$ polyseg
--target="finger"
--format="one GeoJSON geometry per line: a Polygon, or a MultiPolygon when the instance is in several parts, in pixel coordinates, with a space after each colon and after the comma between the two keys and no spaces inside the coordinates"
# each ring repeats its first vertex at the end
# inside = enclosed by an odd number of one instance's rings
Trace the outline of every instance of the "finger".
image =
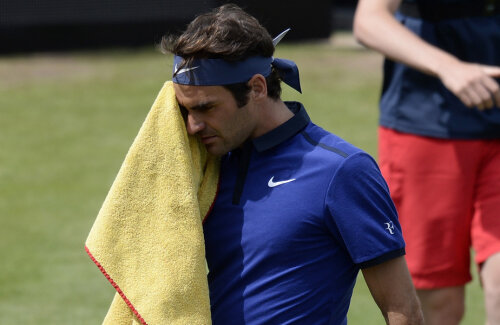
{"type": "Polygon", "coordinates": [[[484,73],[491,77],[495,78],[500,77],[500,67],[494,66],[485,65],[481,65],[481,69],[482,68],[484,73]]]}
{"type": "Polygon", "coordinates": [[[465,91],[466,95],[469,99],[471,104],[469,107],[476,107],[480,110],[483,110],[484,108],[483,102],[479,94],[475,91],[474,87],[468,87],[465,91]]]}
{"type": "Polygon", "coordinates": [[[493,100],[490,92],[488,88],[481,82],[473,85],[473,90],[475,93],[479,98],[480,103],[476,103],[476,106],[483,108],[489,109],[493,107],[493,100]]]}
{"type": "Polygon", "coordinates": [[[458,98],[462,101],[463,104],[470,108],[472,108],[473,107],[472,100],[469,96],[465,90],[456,94],[458,98]]]}
{"type": "Polygon", "coordinates": [[[491,78],[488,78],[483,81],[484,86],[486,87],[495,103],[497,107],[500,107],[500,86],[495,80],[491,78]]]}

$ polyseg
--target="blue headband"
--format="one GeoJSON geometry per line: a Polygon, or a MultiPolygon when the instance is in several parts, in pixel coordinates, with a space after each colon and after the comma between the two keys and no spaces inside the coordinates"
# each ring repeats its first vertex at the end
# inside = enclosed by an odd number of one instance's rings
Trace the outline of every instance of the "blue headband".
{"type": "Polygon", "coordinates": [[[273,67],[278,71],[281,78],[288,85],[300,92],[301,91],[298,67],[293,61],[289,60],[270,57],[254,56],[242,61],[231,62],[221,59],[194,59],[191,65],[182,67],[184,60],[181,56],[174,56],[173,82],[179,84],[187,85],[208,86],[225,85],[237,83],[246,82],[255,74],[260,74],[267,78],[271,72],[271,67],[273,67]]]}

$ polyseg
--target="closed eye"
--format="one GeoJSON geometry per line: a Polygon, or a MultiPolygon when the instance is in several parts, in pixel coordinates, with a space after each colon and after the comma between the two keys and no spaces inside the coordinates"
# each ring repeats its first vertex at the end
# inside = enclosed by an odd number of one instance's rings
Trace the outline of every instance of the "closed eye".
{"type": "Polygon", "coordinates": [[[200,112],[204,112],[209,110],[215,107],[215,104],[213,103],[206,103],[202,104],[191,107],[191,110],[200,112]]]}

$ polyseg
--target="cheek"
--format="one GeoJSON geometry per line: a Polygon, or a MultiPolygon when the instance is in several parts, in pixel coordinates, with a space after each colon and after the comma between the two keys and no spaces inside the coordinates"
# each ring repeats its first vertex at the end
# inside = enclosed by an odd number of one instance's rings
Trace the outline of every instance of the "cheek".
{"type": "Polygon", "coordinates": [[[232,121],[227,121],[226,128],[227,132],[231,134],[237,141],[242,142],[249,138],[251,134],[253,127],[253,120],[246,110],[244,111],[238,112],[238,114],[235,114],[231,120],[232,121]]]}

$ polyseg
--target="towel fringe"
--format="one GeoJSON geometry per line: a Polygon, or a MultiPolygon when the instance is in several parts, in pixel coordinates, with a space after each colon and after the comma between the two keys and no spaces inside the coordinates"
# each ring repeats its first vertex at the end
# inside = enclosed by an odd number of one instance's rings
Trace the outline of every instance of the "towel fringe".
{"type": "Polygon", "coordinates": [[[90,251],[86,245],[85,244],[85,249],[87,253],[91,259],[116,290],[132,311],[135,315],[142,325],[148,325],[146,322],[143,318],[135,308],[120,288],[106,271],[102,265],[97,261],[90,251]]]}

